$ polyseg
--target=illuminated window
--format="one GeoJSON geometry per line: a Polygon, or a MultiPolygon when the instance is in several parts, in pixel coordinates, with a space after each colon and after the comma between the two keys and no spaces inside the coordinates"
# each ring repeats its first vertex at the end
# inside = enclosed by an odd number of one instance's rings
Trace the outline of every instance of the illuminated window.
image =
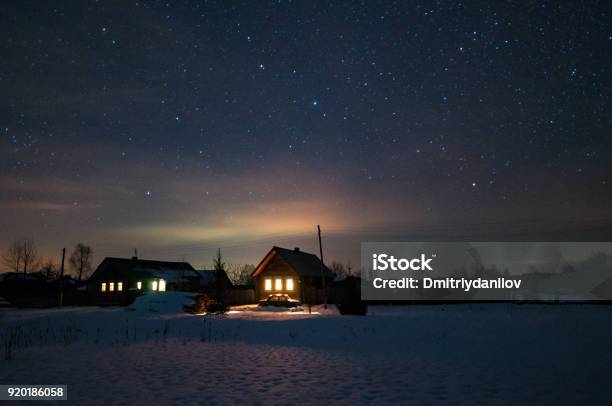
{"type": "Polygon", "coordinates": [[[110,282],[109,285],[109,291],[111,292],[115,291],[114,290],[115,285],[114,282],[110,282]]]}
{"type": "Polygon", "coordinates": [[[275,290],[282,290],[282,280],[281,278],[277,278],[276,280],[275,278],[275,290]]]}
{"type": "Polygon", "coordinates": [[[123,284],[122,282],[118,282],[117,285],[117,291],[121,292],[123,289],[123,284]]]}
{"type": "Polygon", "coordinates": [[[287,278],[286,281],[286,290],[291,291],[294,289],[293,279],[291,278],[287,278]]]}
{"type": "Polygon", "coordinates": [[[137,289],[140,290],[142,289],[142,283],[143,282],[139,281],[137,283],[137,289]]]}
{"type": "Polygon", "coordinates": [[[265,291],[271,291],[272,289],[272,280],[270,278],[266,278],[265,281],[265,291]]]}
{"type": "Polygon", "coordinates": [[[166,281],[164,279],[160,279],[159,282],[158,286],[158,290],[161,292],[166,291],[166,281]]]}
{"type": "Polygon", "coordinates": [[[107,283],[103,282],[101,284],[101,292],[106,292],[106,284],[107,283]]]}
{"type": "Polygon", "coordinates": [[[158,287],[158,283],[155,279],[152,283],[152,289],[153,291],[157,291],[158,287]]]}

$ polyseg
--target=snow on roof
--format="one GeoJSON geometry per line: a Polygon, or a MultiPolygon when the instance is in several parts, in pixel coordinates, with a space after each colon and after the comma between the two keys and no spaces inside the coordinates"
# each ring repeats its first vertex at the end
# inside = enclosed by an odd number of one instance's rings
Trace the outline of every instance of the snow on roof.
{"type": "Polygon", "coordinates": [[[192,269],[181,269],[179,270],[171,268],[162,267],[156,268],[152,268],[140,267],[132,269],[135,271],[147,272],[151,274],[154,278],[158,278],[166,280],[168,282],[176,282],[190,278],[200,278],[198,272],[192,269]]]}
{"type": "Polygon", "coordinates": [[[101,274],[107,274],[111,273],[115,275],[122,275],[130,273],[143,272],[149,273],[169,281],[173,281],[184,277],[190,275],[194,277],[198,276],[194,269],[189,263],[185,262],[158,261],[152,260],[145,260],[137,258],[120,258],[106,257],[99,265],[94,273],[89,280],[95,280],[99,278],[101,274]]]}
{"type": "Polygon", "coordinates": [[[185,262],[164,261],[150,260],[146,260],[134,257],[132,258],[124,258],[106,257],[100,265],[104,264],[108,266],[131,268],[129,269],[139,268],[149,270],[155,269],[162,270],[178,271],[191,270],[195,270],[189,263],[185,262]]]}

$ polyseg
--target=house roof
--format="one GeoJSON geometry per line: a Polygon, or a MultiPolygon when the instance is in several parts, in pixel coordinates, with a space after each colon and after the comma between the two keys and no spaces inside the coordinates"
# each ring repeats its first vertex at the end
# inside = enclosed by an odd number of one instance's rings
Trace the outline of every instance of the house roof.
{"type": "Polygon", "coordinates": [[[184,270],[194,271],[194,268],[188,262],[172,262],[168,261],[146,260],[135,258],[124,258],[106,257],[103,263],[105,262],[109,265],[122,268],[129,269],[155,270],[172,271],[186,271],[184,270]]]}
{"type": "MultiPolygon", "coordinates": [[[[297,248],[292,250],[276,246],[274,246],[267,254],[250,276],[255,277],[264,270],[271,261],[277,256],[281,258],[299,274],[305,276],[321,277],[321,261],[316,255],[302,251],[297,248]]],[[[332,272],[324,265],[324,273],[326,277],[333,278],[334,276],[332,272]]]]}
{"type": "Polygon", "coordinates": [[[204,284],[208,284],[215,280],[216,274],[215,270],[196,270],[197,273],[201,279],[201,283],[204,284]]]}
{"type": "Polygon", "coordinates": [[[177,276],[189,276],[182,273],[193,273],[193,276],[198,276],[194,268],[188,262],[174,262],[166,261],[146,260],[135,258],[124,258],[106,257],[100,264],[90,279],[96,279],[97,274],[106,270],[111,270],[115,273],[130,273],[147,272],[166,279],[173,279],[173,275],[177,276]]]}

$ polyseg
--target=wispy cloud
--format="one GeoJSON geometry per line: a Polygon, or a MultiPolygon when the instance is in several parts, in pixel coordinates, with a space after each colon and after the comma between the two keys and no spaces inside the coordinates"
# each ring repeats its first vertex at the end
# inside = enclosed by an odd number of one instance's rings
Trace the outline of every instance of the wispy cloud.
{"type": "Polygon", "coordinates": [[[41,201],[2,201],[0,204],[0,208],[5,209],[43,211],[72,211],[82,209],[93,209],[101,207],[95,204],[62,203],[41,201]]]}

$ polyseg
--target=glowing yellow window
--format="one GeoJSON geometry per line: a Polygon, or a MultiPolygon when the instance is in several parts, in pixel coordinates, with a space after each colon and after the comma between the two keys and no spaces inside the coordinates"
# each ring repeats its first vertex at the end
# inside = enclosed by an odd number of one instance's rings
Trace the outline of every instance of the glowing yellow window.
{"type": "Polygon", "coordinates": [[[121,292],[123,289],[123,284],[122,282],[118,282],[117,285],[117,291],[121,292]]]}
{"type": "Polygon", "coordinates": [[[137,289],[140,290],[142,289],[142,283],[143,282],[139,281],[137,283],[137,289]]]}
{"type": "Polygon", "coordinates": [[[158,286],[158,290],[161,292],[166,291],[166,281],[164,279],[160,279],[159,282],[158,286]]]}
{"type": "Polygon", "coordinates": [[[152,289],[153,291],[157,291],[158,287],[158,283],[155,279],[152,283],[152,289]]]}
{"type": "Polygon", "coordinates": [[[103,282],[101,284],[101,292],[106,292],[106,284],[107,283],[103,282]]]}
{"type": "Polygon", "coordinates": [[[270,278],[266,278],[265,281],[265,291],[271,291],[272,289],[272,280],[270,278]]]}
{"type": "Polygon", "coordinates": [[[110,282],[109,285],[109,291],[111,292],[115,291],[114,290],[115,285],[114,282],[110,282]]]}
{"type": "Polygon", "coordinates": [[[276,280],[275,278],[275,290],[282,290],[282,280],[281,278],[277,278],[276,280]]]}
{"type": "Polygon", "coordinates": [[[286,284],[286,290],[291,291],[294,289],[293,279],[291,278],[287,278],[285,282],[286,284]]]}

